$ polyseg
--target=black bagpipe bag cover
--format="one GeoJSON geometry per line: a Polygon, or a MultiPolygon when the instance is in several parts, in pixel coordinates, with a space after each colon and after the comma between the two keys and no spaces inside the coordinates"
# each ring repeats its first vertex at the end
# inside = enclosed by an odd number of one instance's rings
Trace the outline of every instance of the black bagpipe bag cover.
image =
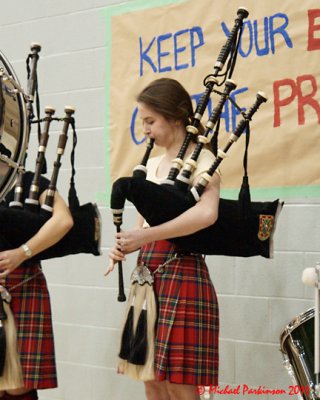
{"type": "MultiPolygon", "coordinates": [[[[273,255],[273,235],[277,216],[283,205],[278,199],[270,202],[249,202],[245,205],[239,200],[219,199],[219,215],[217,221],[207,228],[186,236],[168,239],[177,245],[181,251],[211,255],[218,255],[248,257],[259,255],[270,259],[273,255]]],[[[144,179],[131,177],[118,179],[113,185],[111,197],[111,209],[120,209],[124,207],[125,199],[133,203],[138,211],[146,220],[150,226],[155,226],[173,219],[194,205],[195,201],[191,193],[183,193],[174,186],[164,185],[159,185],[144,179]]]]}
{"type": "MultiPolygon", "coordinates": [[[[70,207],[74,223],[71,229],[59,242],[33,257],[32,260],[43,260],[52,258],[61,257],[72,254],[85,253],[89,253],[95,255],[100,255],[100,215],[97,206],[91,202],[80,206],[70,207]]],[[[50,215],[40,209],[36,212],[29,211],[26,209],[9,208],[10,196],[6,201],[0,204],[0,251],[18,247],[35,235],[45,222],[49,219],[50,215]]],[[[31,185],[32,175],[26,173],[24,186],[24,192],[28,193],[28,187],[31,185]]],[[[41,186],[47,188],[49,181],[45,178],[41,176],[41,186]]]]}

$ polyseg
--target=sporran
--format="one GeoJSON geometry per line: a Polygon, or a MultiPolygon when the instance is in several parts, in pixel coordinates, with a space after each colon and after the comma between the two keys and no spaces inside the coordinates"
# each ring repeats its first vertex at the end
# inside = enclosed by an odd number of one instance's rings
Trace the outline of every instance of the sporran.
{"type": "Polygon", "coordinates": [[[118,372],[129,376],[133,379],[142,381],[155,380],[154,369],[155,327],[157,316],[157,312],[156,301],[153,286],[153,276],[145,265],[138,265],[134,270],[131,276],[131,287],[127,307],[121,340],[121,346],[119,356],[118,372]]]}
{"type": "Polygon", "coordinates": [[[3,304],[4,311],[6,315],[6,319],[2,321],[3,326],[5,334],[5,358],[3,372],[0,378],[0,390],[10,390],[20,388],[24,386],[23,381],[22,372],[18,350],[17,345],[17,335],[15,321],[9,304],[11,299],[10,293],[2,286],[0,286],[1,300],[3,304]]]}

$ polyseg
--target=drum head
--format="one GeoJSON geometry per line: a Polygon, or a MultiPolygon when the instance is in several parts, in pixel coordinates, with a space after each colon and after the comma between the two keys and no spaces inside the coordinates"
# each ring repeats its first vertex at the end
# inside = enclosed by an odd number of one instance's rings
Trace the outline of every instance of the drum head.
{"type": "Polygon", "coordinates": [[[16,90],[14,83],[20,84],[11,66],[2,53],[0,51],[0,201],[4,198],[7,193],[13,186],[18,168],[23,162],[25,155],[27,143],[27,119],[26,106],[23,94],[16,90]]]}

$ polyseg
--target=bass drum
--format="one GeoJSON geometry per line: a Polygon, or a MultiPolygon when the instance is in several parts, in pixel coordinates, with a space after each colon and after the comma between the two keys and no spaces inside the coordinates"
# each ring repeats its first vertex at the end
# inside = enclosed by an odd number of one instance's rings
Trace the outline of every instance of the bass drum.
{"type": "Polygon", "coordinates": [[[280,349],[284,358],[284,364],[295,385],[289,388],[293,390],[291,394],[295,394],[302,400],[319,400],[315,393],[315,385],[316,383],[314,371],[314,307],[299,315],[288,324],[280,336],[280,349]]]}
{"type": "Polygon", "coordinates": [[[4,55],[0,51],[0,203],[12,187],[14,183],[18,168],[23,165],[28,139],[27,115],[25,98],[16,75],[4,55]]]}

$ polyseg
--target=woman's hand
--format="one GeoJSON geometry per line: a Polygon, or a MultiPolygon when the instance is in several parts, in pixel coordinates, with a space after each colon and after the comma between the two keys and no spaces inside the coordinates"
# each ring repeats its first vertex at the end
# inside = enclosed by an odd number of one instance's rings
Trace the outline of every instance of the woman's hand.
{"type": "Polygon", "coordinates": [[[125,255],[137,250],[143,245],[148,242],[148,236],[146,233],[147,229],[138,228],[133,230],[127,231],[123,231],[116,234],[116,244],[109,252],[109,264],[105,273],[104,272],[104,276],[106,276],[113,271],[115,264],[120,261],[125,261],[126,259],[125,255]]]}
{"type": "Polygon", "coordinates": [[[137,250],[144,245],[150,241],[148,235],[148,228],[139,228],[132,230],[126,231],[122,231],[116,234],[116,243],[118,248],[125,254],[127,254],[137,250]]]}
{"type": "Polygon", "coordinates": [[[137,228],[129,231],[122,231],[116,234],[116,245],[109,253],[110,262],[105,275],[107,275],[113,270],[116,263],[125,259],[125,255],[137,250],[147,243],[159,240],[167,240],[171,238],[179,237],[191,234],[207,227],[215,222],[218,216],[219,195],[220,185],[220,177],[215,173],[212,180],[207,186],[199,202],[183,213],[172,220],[159,225],[145,228],[142,227],[143,218],[141,217],[137,228]]]}
{"type": "Polygon", "coordinates": [[[109,258],[109,263],[106,271],[104,274],[104,276],[106,276],[115,269],[114,268],[117,262],[126,260],[125,255],[117,246],[116,246],[110,250],[108,254],[109,258]]]}
{"type": "Polygon", "coordinates": [[[22,248],[18,248],[10,250],[7,250],[0,252],[0,280],[5,278],[18,267],[21,263],[27,259],[27,257],[24,252],[22,248]]]}

